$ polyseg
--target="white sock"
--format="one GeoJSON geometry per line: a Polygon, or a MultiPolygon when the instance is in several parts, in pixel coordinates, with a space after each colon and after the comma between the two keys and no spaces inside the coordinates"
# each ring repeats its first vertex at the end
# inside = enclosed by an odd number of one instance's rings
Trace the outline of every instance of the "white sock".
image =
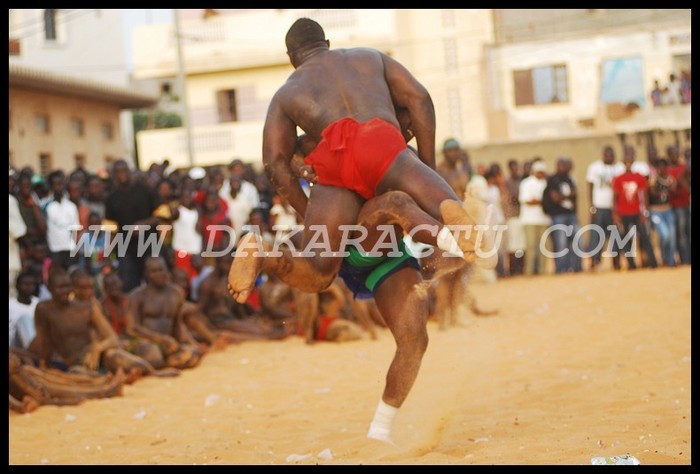
{"type": "Polygon", "coordinates": [[[385,441],[393,444],[390,437],[393,421],[398,411],[398,408],[388,405],[381,399],[375,412],[373,421],[371,423],[367,436],[369,438],[385,441]]]}
{"type": "Polygon", "coordinates": [[[437,244],[438,248],[459,257],[464,257],[463,251],[459,247],[457,241],[448,227],[444,226],[439,232],[437,236],[437,244]]]}

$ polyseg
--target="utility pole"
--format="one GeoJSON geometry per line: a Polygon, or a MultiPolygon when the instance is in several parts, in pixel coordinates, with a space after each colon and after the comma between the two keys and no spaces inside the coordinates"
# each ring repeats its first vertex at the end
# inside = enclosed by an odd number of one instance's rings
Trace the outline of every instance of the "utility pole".
{"type": "Polygon", "coordinates": [[[182,118],[183,124],[186,134],[186,140],[189,167],[194,167],[194,155],[193,151],[191,129],[190,124],[187,98],[186,81],[184,58],[182,48],[182,38],[178,13],[178,9],[173,9],[173,13],[178,61],[177,60],[178,70],[178,79],[182,101],[182,118]]]}

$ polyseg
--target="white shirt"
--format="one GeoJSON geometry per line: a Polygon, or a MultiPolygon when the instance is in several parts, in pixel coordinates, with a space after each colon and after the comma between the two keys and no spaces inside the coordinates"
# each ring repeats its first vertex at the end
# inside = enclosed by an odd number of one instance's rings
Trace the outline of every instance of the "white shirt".
{"type": "Polygon", "coordinates": [[[521,203],[520,214],[520,220],[523,225],[549,225],[551,221],[550,217],[544,212],[541,204],[527,204],[526,201],[536,200],[541,201],[548,181],[544,178],[539,180],[535,175],[531,175],[521,181],[519,189],[519,202],[521,203]]]}
{"type": "Polygon", "coordinates": [[[465,193],[467,195],[479,199],[485,203],[488,199],[488,183],[486,179],[482,176],[478,174],[474,174],[471,178],[467,186],[465,193]]]}
{"type": "Polygon", "coordinates": [[[21,270],[21,264],[19,244],[15,240],[22,237],[26,234],[27,230],[26,224],[21,216],[17,199],[13,195],[9,194],[9,201],[8,223],[9,231],[9,253],[8,257],[9,265],[9,271],[17,271],[21,270]]]}
{"type": "MultiPolygon", "coordinates": [[[[255,185],[246,180],[241,180],[241,187],[237,196],[242,196],[248,203],[251,209],[251,210],[260,206],[259,194],[255,185]]],[[[226,199],[230,199],[230,180],[225,180],[219,192],[220,197],[226,199]]]]}
{"type": "Polygon", "coordinates": [[[47,238],[48,247],[51,252],[71,251],[76,248],[76,243],[74,239],[74,232],[71,227],[80,225],[77,206],[65,196],[59,201],[55,200],[49,203],[46,208],[47,238]]]}
{"type": "Polygon", "coordinates": [[[270,208],[270,215],[275,217],[275,224],[274,224],[278,231],[290,231],[297,223],[295,211],[289,206],[286,207],[278,203],[270,208]]]}
{"type": "Polygon", "coordinates": [[[662,104],[666,105],[680,104],[680,80],[675,80],[667,85],[668,90],[662,94],[662,104]]]}
{"type": "Polygon", "coordinates": [[[590,164],[587,170],[586,181],[593,184],[592,197],[592,206],[602,209],[613,209],[613,200],[614,194],[612,188],[612,182],[615,177],[621,174],[626,170],[622,163],[605,164],[601,159],[590,164]]]}
{"type": "Polygon", "coordinates": [[[172,222],[173,230],[172,246],[175,251],[181,250],[191,254],[200,254],[202,250],[202,237],[197,231],[197,224],[199,217],[198,209],[189,209],[181,205],[178,207],[179,215],[178,219],[172,222]]]}
{"type": "Polygon", "coordinates": [[[503,213],[501,205],[501,198],[500,189],[497,185],[493,184],[488,186],[487,195],[487,204],[493,205],[493,209],[494,215],[490,217],[489,222],[487,223],[499,224],[503,224],[505,221],[504,213],[503,213]]]}
{"type": "Polygon", "coordinates": [[[31,295],[30,303],[27,305],[18,301],[16,297],[9,300],[9,342],[10,346],[13,346],[13,341],[15,346],[25,348],[32,341],[16,341],[17,335],[17,324],[21,318],[26,317],[30,319],[33,325],[35,309],[40,299],[31,295]]]}
{"type": "MultiPolygon", "coordinates": [[[[634,173],[638,173],[647,178],[650,174],[650,167],[648,163],[643,161],[634,161],[632,164],[631,171],[634,173]]],[[[624,169],[623,169],[620,174],[624,173],[624,169]]]]}

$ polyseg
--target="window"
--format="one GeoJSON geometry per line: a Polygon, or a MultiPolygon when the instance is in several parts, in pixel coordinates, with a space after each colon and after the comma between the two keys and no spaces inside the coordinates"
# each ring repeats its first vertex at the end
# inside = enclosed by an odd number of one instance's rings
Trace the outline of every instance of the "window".
{"type": "Polygon", "coordinates": [[[45,9],[44,12],[44,34],[46,40],[57,40],[56,17],[56,9],[45,9]]]}
{"type": "Polygon", "coordinates": [[[453,73],[457,72],[458,67],[457,48],[457,42],[455,38],[447,38],[443,40],[443,45],[445,57],[445,68],[447,73],[453,73]]]}
{"type": "Polygon", "coordinates": [[[513,71],[515,103],[516,106],[537,105],[568,102],[567,71],[565,65],[554,65],[524,70],[519,70],[513,71]]]}
{"type": "Polygon", "coordinates": [[[442,11],[441,9],[442,19],[442,26],[445,27],[454,27],[455,25],[455,10],[453,9],[443,9],[442,11]]]}
{"type": "Polygon", "coordinates": [[[113,140],[114,133],[112,124],[108,122],[103,122],[102,127],[102,134],[104,139],[108,141],[109,141],[113,140]]]}
{"type": "Polygon", "coordinates": [[[236,91],[233,89],[227,90],[217,91],[217,103],[219,119],[219,122],[234,122],[238,121],[238,118],[236,102],[236,91]]]}
{"type": "Polygon", "coordinates": [[[447,91],[447,96],[449,117],[450,133],[453,137],[460,137],[462,134],[461,102],[459,89],[454,88],[447,91]]]}
{"type": "Polygon", "coordinates": [[[602,73],[600,101],[603,103],[615,103],[626,104],[635,103],[642,108],[646,101],[644,84],[643,67],[641,58],[626,58],[605,61],[602,66],[602,73]]]}
{"type": "Polygon", "coordinates": [[[38,132],[42,134],[50,134],[50,121],[48,115],[40,114],[35,116],[35,124],[38,132]]]}
{"type": "Polygon", "coordinates": [[[39,155],[39,162],[40,174],[46,178],[52,170],[52,162],[51,155],[47,153],[43,153],[39,155]]]}
{"type": "Polygon", "coordinates": [[[72,118],[71,121],[71,128],[73,132],[76,136],[80,137],[84,136],[84,122],[82,119],[76,118],[72,118]]]}

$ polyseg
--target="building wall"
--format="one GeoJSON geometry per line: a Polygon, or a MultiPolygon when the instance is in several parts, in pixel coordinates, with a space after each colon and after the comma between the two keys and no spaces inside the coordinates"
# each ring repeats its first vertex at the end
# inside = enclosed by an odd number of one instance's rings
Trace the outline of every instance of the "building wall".
{"type": "Polygon", "coordinates": [[[563,39],[545,42],[519,42],[493,48],[490,54],[491,62],[489,66],[494,81],[489,92],[491,113],[504,120],[508,138],[519,140],[535,137],[550,138],[579,135],[593,132],[600,133],[610,133],[609,123],[602,123],[598,119],[605,106],[600,102],[602,65],[606,60],[626,58],[641,58],[643,70],[642,80],[645,91],[645,104],[639,104],[648,109],[652,107],[648,98],[656,78],[663,86],[667,81],[669,73],[675,72],[678,77],[680,71],[674,71],[674,56],[690,54],[690,42],[675,42],[673,38],[681,38],[690,30],[682,27],[674,27],[663,30],[600,34],[582,38],[563,39]],[[568,102],[542,105],[515,106],[515,97],[513,71],[553,65],[566,64],[568,83],[568,102]],[[593,127],[583,126],[578,122],[593,120],[593,127]]]}
{"type": "Polygon", "coordinates": [[[683,22],[690,28],[690,9],[497,9],[494,14],[497,25],[497,43],[502,43],[556,38],[560,39],[568,36],[597,34],[604,30],[617,29],[626,29],[639,30],[640,26],[647,27],[676,22],[683,22]]]}
{"type": "MultiPolygon", "coordinates": [[[[273,95],[293,70],[284,52],[284,35],[297,16],[308,16],[317,20],[324,28],[332,48],[362,46],[374,47],[389,54],[406,66],[430,92],[436,108],[438,142],[449,136],[472,142],[484,142],[488,137],[488,123],[483,118],[485,114],[485,82],[482,77],[485,58],[484,45],[492,41],[493,35],[490,10],[260,10],[232,13],[222,11],[221,15],[203,21],[198,11],[183,12],[181,25],[187,76],[187,98],[193,127],[214,125],[216,118],[216,91],[231,88],[239,89],[244,110],[240,111],[241,122],[228,125],[247,128],[243,135],[248,136],[247,127],[253,122],[262,120],[273,95]],[[194,37],[210,38],[206,41],[192,41],[194,37]]],[[[171,28],[164,24],[138,27],[134,44],[143,45],[136,50],[135,75],[139,77],[167,77],[175,72],[175,51],[171,28]]],[[[149,140],[157,140],[165,135],[144,131],[140,140],[150,151],[160,149],[159,145],[145,145],[149,140]]],[[[229,155],[257,161],[259,156],[249,157],[247,145],[245,151],[237,148],[228,150],[229,155]]],[[[145,150],[139,150],[141,166],[146,162],[159,161],[163,157],[147,156],[145,150]]],[[[195,148],[196,161],[210,161],[209,153],[195,148]]],[[[258,134],[250,137],[258,142],[256,156],[261,148],[262,126],[260,121],[258,134]]]]}
{"type": "Polygon", "coordinates": [[[10,62],[72,76],[123,86],[128,85],[128,75],[123,37],[122,12],[117,9],[59,9],[56,20],[57,28],[57,41],[45,40],[44,27],[44,9],[12,9],[9,14],[9,37],[20,39],[21,52],[19,56],[9,56],[10,62]]]}
{"type": "Polygon", "coordinates": [[[85,155],[87,169],[95,171],[106,166],[108,157],[115,158],[124,157],[125,150],[120,135],[119,106],[16,88],[10,88],[9,93],[10,115],[9,148],[12,164],[17,167],[32,166],[37,173],[40,169],[39,154],[50,154],[52,168],[61,168],[68,172],[76,167],[75,154],[85,155]],[[35,118],[38,113],[48,115],[50,119],[50,132],[46,135],[40,134],[36,127],[35,118]],[[80,137],[76,136],[71,125],[71,118],[81,118],[84,124],[84,135],[80,137]],[[102,126],[103,122],[112,123],[113,137],[110,141],[103,137],[102,126]]]}

